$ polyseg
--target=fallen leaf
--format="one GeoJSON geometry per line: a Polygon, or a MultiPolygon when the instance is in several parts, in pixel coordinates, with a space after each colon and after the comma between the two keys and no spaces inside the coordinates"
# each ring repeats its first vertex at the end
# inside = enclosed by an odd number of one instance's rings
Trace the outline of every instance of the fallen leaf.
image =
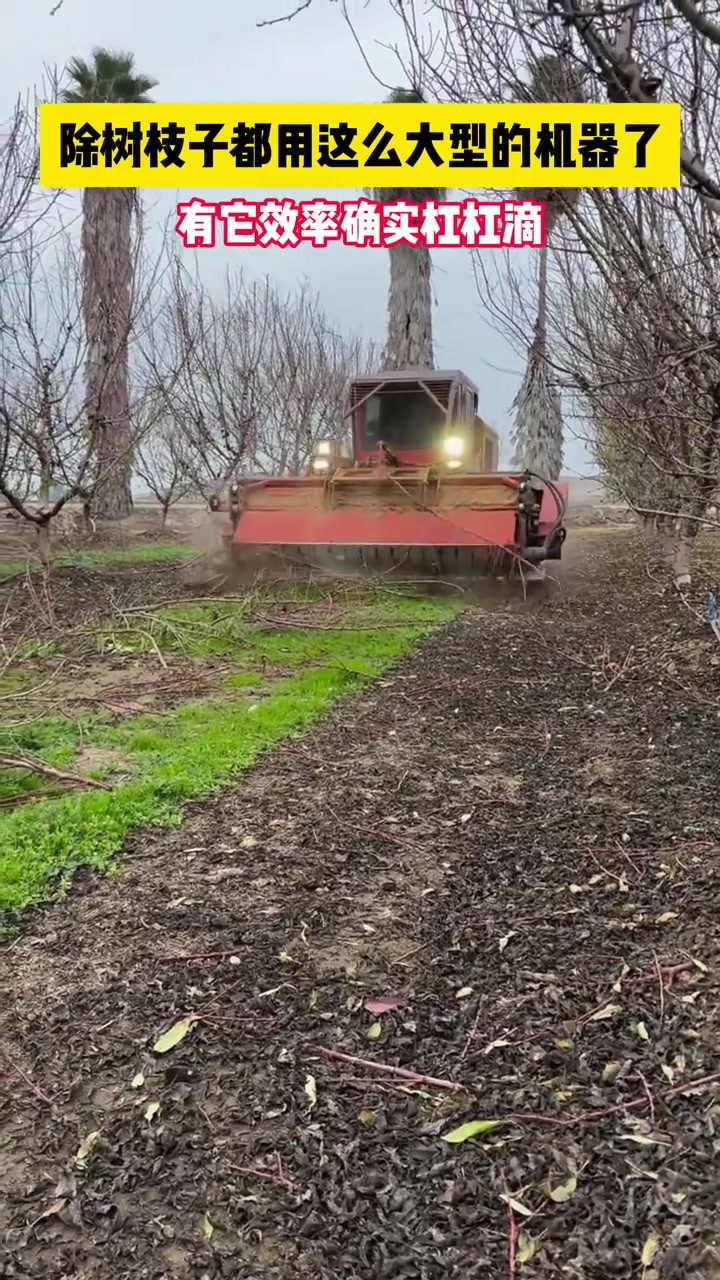
{"type": "Polygon", "coordinates": [[[500,1198],[511,1207],[514,1211],[522,1216],[529,1217],[533,1216],[533,1211],[522,1203],[515,1199],[505,1194],[501,1194],[500,1198]]]}
{"type": "Polygon", "coordinates": [[[512,930],[508,932],[508,934],[501,937],[499,941],[498,946],[500,953],[503,953],[511,939],[516,933],[516,931],[512,930]]]}
{"type": "Polygon", "coordinates": [[[368,1000],[364,1002],[364,1009],[371,1014],[380,1014],[404,1007],[407,1002],[402,995],[395,994],[368,1000]]]}
{"type": "Polygon", "coordinates": [[[701,961],[696,958],[692,957],[692,962],[701,972],[705,973],[709,972],[709,967],[705,963],[701,961]]]}
{"type": "Polygon", "coordinates": [[[357,1117],[359,1122],[365,1126],[374,1122],[375,1116],[374,1112],[364,1109],[359,1112],[357,1117]]]}
{"type": "Polygon", "coordinates": [[[569,1200],[575,1192],[577,1187],[577,1178],[572,1174],[566,1181],[554,1187],[548,1187],[548,1194],[550,1199],[556,1203],[563,1203],[569,1200]]]}
{"type": "Polygon", "coordinates": [[[650,1037],[644,1022],[639,1022],[636,1027],[637,1033],[640,1038],[645,1041],[649,1041],[650,1037]]]}
{"type": "Polygon", "coordinates": [[[641,1256],[642,1265],[646,1268],[650,1266],[658,1251],[660,1243],[658,1237],[652,1232],[645,1242],[641,1256]]]}
{"type": "Polygon", "coordinates": [[[202,1227],[202,1234],[206,1241],[210,1241],[214,1232],[214,1228],[206,1212],[203,1220],[202,1227]]]}
{"type": "Polygon", "coordinates": [[[245,835],[240,842],[243,849],[251,849],[257,846],[258,843],[257,838],[252,835],[245,835]]]}
{"type": "Polygon", "coordinates": [[[456,994],[456,999],[464,999],[470,996],[473,992],[473,986],[467,986],[459,989],[456,994]]]}
{"type": "Polygon", "coordinates": [[[569,885],[569,889],[572,894],[577,894],[583,892],[583,886],[578,884],[574,883],[569,885]]]}
{"type": "Polygon", "coordinates": [[[282,963],[293,963],[293,957],[287,950],[283,950],[279,953],[278,958],[282,963]]]}
{"type": "Polygon", "coordinates": [[[134,1089],[138,1089],[142,1087],[145,1082],[145,1078],[142,1072],[138,1072],[133,1078],[131,1082],[130,1087],[134,1089]]]}
{"type": "Polygon", "coordinates": [[[656,924],[664,924],[678,917],[678,913],[673,911],[667,911],[656,917],[656,924]]]}
{"type": "Polygon", "coordinates": [[[621,1064],[618,1062],[608,1062],[602,1072],[601,1078],[603,1082],[608,1082],[614,1080],[618,1074],[621,1068],[621,1064]]]}
{"type": "Polygon", "coordinates": [[[534,1257],[535,1251],[535,1244],[531,1237],[524,1232],[518,1233],[515,1259],[518,1264],[522,1264],[529,1261],[534,1257]]]}
{"type": "Polygon", "coordinates": [[[680,1002],[690,1005],[694,1004],[698,997],[701,993],[699,990],[694,992],[680,997],[680,1002]]]}
{"type": "Polygon", "coordinates": [[[61,1198],[56,1200],[37,1217],[37,1222],[60,1213],[68,1206],[68,1200],[65,1198],[61,1198]]]}
{"type": "Polygon", "coordinates": [[[663,1146],[671,1145],[657,1138],[639,1134],[620,1134],[619,1137],[622,1140],[632,1141],[638,1145],[647,1146],[652,1146],[656,1145],[663,1146]]]}
{"type": "Polygon", "coordinates": [[[148,1104],[143,1116],[150,1123],[159,1110],[159,1103],[155,1101],[148,1104]]]}
{"type": "Polygon", "coordinates": [[[193,1017],[186,1017],[176,1023],[156,1041],[153,1047],[153,1051],[159,1054],[163,1054],[169,1051],[178,1045],[184,1038],[195,1020],[193,1017]]]}
{"type": "Polygon", "coordinates": [[[368,1039],[375,1040],[379,1038],[383,1029],[379,1022],[373,1022],[367,1030],[366,1034],[368,1039]]]}
{"type": "Polygon", "coordinates": [[[488,1055],[492,1051],[497,1048],[509,1046],[511,1042],[503,1039],[497,1039],[488,1044],[483,1051],[484,1055],[488,1055]]]}
{"type": "Polygon", "coordinates": [[[87,1158],[97,1142],[100,1136],[100,1131],[93,1131],[87,1135],[80,1145],[75,1157],[75,1163],[80,1167],[86,1167],[87,1158]]]}
{"type": "Polygon", "coordinates": [[[443,1141],[453,1144],[459,1144],[479,1135],[490,1131],[500,1126],[504,1122],[497,1120],[475,1120],[466,1123],[451,1131],[443,1136],[443,1141]]]}
{"type": "Polygon", "coordinates": [[[310,1009],[315,1009],[317,1006],[319,998],[318,992],[314,989],[310,994],[308,1002],[310,1009]]]}
{"type": "Polygon", "coordinates": [[[610,1019],[617,1013],[620,1011],[620,1006],[613,1004],[608,1004],[591,1015],[587,1020],[589,1022],[593,1022],[610,1019]]]}
{"type": "Polygon", "coordinates": [[[317,1104],[317,1092],[315,1079],[312,1075],[308,1075],[305,1082],[304,1091],[309,1101],[309,1111],[317,1104]]]}

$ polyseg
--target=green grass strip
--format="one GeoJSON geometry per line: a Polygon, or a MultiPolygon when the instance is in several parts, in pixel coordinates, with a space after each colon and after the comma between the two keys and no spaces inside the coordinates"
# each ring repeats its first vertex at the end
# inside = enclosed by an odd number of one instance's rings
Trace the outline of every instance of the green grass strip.
{"type": "MultiPolygon", "coordinates": [[[[153,717],[155,732],[139,733],[127,744],[127,756],[139,774],[107,791],[77,792],[25,806],[0,816],[0,912],[10,916],[24,908],[66,888],[74,871],[83,865],[107,872],[114,864],[126,838],[133,829],[148,824],[178,824],[188,801],[206,796],[234,775],[252,765],[269,746],[314,724],[330,704],[363,685],[404,654],[435,625],[452,617],[458,608],[436,603],[430,611],[418,603],[419,624],[391,630],[343,633],[343,641],[353,638],[353,667],[319,666],[294,677],[273,682],[266,696],[255,704],[246,697],[208,703],[190,702],[163,716],[153,717]]],[[[129,725],[117,736],[125,738],[129,725]]]]}
{"type": "MultiPolygon", "coordinates": [[[[100,566],[115,563],[176,560],[188,559],[202,554],[197,547],[185,543],[168,541],[140,543],[128,547],[80,550],[72,552],[62,552],[53,557],[53,565],[78,568],[100,566]]],[[[0,578],[23,572],[29,566],[38,565],[37,557],[30,556],[23,559],[0,561],[0,578]]]]}

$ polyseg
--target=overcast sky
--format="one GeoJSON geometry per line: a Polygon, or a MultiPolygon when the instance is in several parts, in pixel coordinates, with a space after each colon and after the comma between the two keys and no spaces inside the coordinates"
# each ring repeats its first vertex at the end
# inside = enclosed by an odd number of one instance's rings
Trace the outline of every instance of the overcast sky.
{"type": "MultiPolygon", "coordinates": [[[[94,45],[133,50],[138,69],[159,81],[154,97],[168,101],[369,101],[381,99],[385,93],[372,77],[338,8],[331,0],[317,0],[293,21],[258,29],[257,21],[287,12],[298,0],[101,0],[64,0],[57,14],[49,15],[57,0],[1,0],[3,41],[0,47],[0,82],[6,103],[41,81],[44,66],[62,67],[72,55],[89,56],[94,45]]],[[[341,326],[381,340],[384,332],[388,276],[387,251],[351,249],[337,244],[320,251],[309,247],[288,250],[216,249],[199,254],[201,273],[208,285],[221,281],[229,262],[241,265],[249,274],[269,273],[285,288],[306,276],[319,292],[326,311],[341,326]]],[[[437,365],[464,369],[480,387],[480,413],[508,440],[511,402],[521,376],[522,362],[484,317],[465,250],[433,251],[436,304],[434,319],[437,365]]],[[[398,41],[399,29],[382,0],[350,0],[348,6],[376,72],[391,86],[403,82],[395,57],[380,46],[398,41]]],[[[177,192],[149,191],[146,198],[160,226],[178,198],[177,192]]],[[[590,468],[582,445],[568,438],[565,469],[586,475],[590,468]]]]}

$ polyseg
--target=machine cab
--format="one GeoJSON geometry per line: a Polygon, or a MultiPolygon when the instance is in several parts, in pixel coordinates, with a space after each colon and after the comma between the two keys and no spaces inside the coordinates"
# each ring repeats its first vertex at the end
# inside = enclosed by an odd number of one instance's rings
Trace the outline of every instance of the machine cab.
{"type": "Polygon", "coordinates": [[[450,471],[494,472],[498,464],[498,437],[478,416],[478,388],[460,371],[410,370],[381,372],[374,377],[358,379],[351,386],[353,456],[358,465],[371,464],[388,455],[404,466],[437,466],[450,471]]]}

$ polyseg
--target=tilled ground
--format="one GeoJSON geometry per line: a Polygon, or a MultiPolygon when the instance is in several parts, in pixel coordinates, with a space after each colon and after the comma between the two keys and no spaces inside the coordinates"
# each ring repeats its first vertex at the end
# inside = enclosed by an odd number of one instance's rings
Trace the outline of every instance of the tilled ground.
{"type": "Polygon", "coordinates": [[[79,885],[70,897],[34,918],[5,956],[3,1035],[10,1061],[0,1172],[8,1193],[4,1276],[236,1279],[551,1277],[704,1280],[720,1277],[720,1095],[718,965],[720,649],[690,614],[661,593],[632,542],[621,536],[587,539],[579,566],[541,608],[473,612],[441,633],[306,739],[277,749],[219,801],[195,806],[181,828],[136,837],[122,877],[79,885]],[[448,1144],[442,1137],[470,1119],[504,1122],[467,1142],[448,1144]],[[152,1051],[158,1037],[185,1016],[185,1036],[164,1054],[152,1051]]]}

